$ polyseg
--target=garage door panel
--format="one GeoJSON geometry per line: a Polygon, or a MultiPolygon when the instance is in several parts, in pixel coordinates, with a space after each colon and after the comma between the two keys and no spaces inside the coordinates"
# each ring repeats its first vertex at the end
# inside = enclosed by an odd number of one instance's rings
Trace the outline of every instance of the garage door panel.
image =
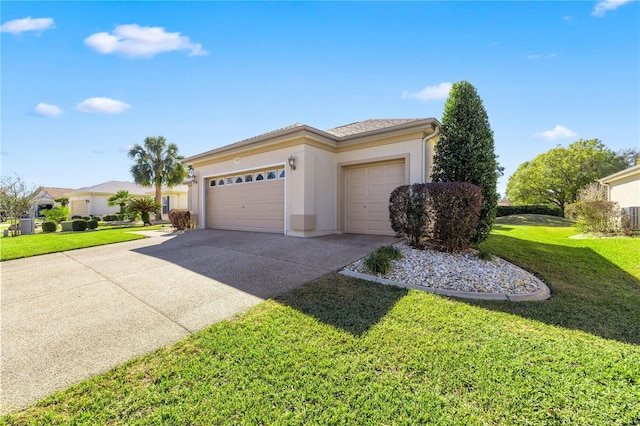
{"type": "Polygon", "coordinates": [[[395,235],[390,226],[388,207],[390,194],[397,187],[405,184],[405,165],[403,160],[397,160],[392,162],[372,164],[366,164],[347,169],[345,173],[345,232],[352,233],[390,235],[395,235]]]}
{"type": "MultiPolygon", "coordinates": [[[[207,210],[206,219],[206,227],[210,228],[267,232],[284,232],[284,179],[272,179],[232,185],[208,187],[206,205],[207,210]]],[[[226,182],[228,177],[217,177],[216,183],[222,179],[226,182]]]]}

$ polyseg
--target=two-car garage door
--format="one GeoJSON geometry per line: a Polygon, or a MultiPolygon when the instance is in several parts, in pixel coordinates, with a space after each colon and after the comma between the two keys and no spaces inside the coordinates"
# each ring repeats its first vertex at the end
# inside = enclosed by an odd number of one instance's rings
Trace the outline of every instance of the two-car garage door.
{"type": "Polygon", "coordinates": [[[207,180],[206,199],[206,227],[219,229],[284,233],[284,196],[285,168],[276,168],[268,170],[260,170],[238,174],[215,177],[207,180]]]}
{"type": "MultiPolygon", "coordinates": [[[[206,227],[220,229],[284,233],[285,168],[281,167],[268,170],[258,170],[239,174],[219,176],[207,180],[206,199],[206,227]]],[[[349,233],[387,235],[395,235],[390,226],[388,205],[391,192],[406,181],[404,159],[384,162],[362,164],[344,168],[345,199],[344,208],[344,232],[349,233]]]]}

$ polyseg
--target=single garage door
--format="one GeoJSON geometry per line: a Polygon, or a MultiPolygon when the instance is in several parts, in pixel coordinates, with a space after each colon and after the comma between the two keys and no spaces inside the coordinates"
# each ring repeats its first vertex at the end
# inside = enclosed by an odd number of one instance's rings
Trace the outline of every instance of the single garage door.
{"type": "Polygon", "coordinates": [[[390,226],[388,205],[391,192],[397,187],[405,184],[405,169],[404,160],[374,163],[351,167],[345,169],[345,194],[346,198],[345,207],[345,232],[350,233],[384,235],[395,235],[390,226]]]}
{"type": "Polygon", "coordinates": [[[226,175],[212,178],[207,181],[206,206],[206,228],[284,233],[284,188],[285,168],[274,169],[260,170],[232,175],[226,175]]]}

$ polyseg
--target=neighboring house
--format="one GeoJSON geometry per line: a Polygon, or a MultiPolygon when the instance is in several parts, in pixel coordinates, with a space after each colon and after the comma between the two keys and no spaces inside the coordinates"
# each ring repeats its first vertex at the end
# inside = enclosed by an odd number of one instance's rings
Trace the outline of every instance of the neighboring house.
{"type": "Polygon", "coordinates": [[[60,205],[60,203],[55,202],[55,199],[63,198],[67,197],[67,194],[75,190],[68,188],[46,187],[40,187],[35,191],[36,195],[32,204],[32,214],[36,217],[42,217],[41,210],[47,210],[52,208],[56,205],[60,205]]]}
{"type": "Polygon", "coordinates": [[[630,217],[633,229],[640,229],[640,164],[610,175],[599,180],[599,182],[607,187],[607,193],[609,201],[617,202],[619,206],[625,210],[630,217]]]}
{"type": "Polygon", "coordinates": [[[287,235],[307,237],[343,233],[394,235],[390,227],[388,207],[390,194],[396,187],[406,184],[428,181],[431,173],[435,144],[439,138],[439,122],[432,118],[414,119],[380,119],[362,121],[324,131],[299,123],[187,158],[183,161],[194,168],[189,197],[189,208],[194,214],[194,220],[198,227],[280,233],[287,235]]]}
{"type": "MultiPolygon", "coordinates": [[[[120,206],[108,206],[108,199],[118,191],[123,190],[128,191],[131,195],[140,197],[145,196],[155,197],[155,188],[146,188],[131,182],[123,181],[110,181],[97,185],[83,188],[73,191],[68,194],[70,205],[71,214],[83,216],[92,215],[103,216],[107,214],[115,214],[119,212],[120,206]]],[[[162,194],[163,214],[168,213],[170,209],[177,208],[187,208],[187,203],[188,187],[185,185],[179,185],[173,188],[162,187],[162,194]]]]}

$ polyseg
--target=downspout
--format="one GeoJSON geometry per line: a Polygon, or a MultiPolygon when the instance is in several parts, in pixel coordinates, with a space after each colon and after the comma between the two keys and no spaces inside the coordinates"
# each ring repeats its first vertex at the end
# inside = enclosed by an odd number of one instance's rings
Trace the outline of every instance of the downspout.
{"type": "Polygon", "coordinates": [[[439,131],[439,126],[434,124],[434,131],[430,134],[424,136],[422,140],[422,170],[421,177],[422,183],[426,183],[426,172],[427,168],[426,161],[426,145],[428,140],[438,135],[439,131]]]}

